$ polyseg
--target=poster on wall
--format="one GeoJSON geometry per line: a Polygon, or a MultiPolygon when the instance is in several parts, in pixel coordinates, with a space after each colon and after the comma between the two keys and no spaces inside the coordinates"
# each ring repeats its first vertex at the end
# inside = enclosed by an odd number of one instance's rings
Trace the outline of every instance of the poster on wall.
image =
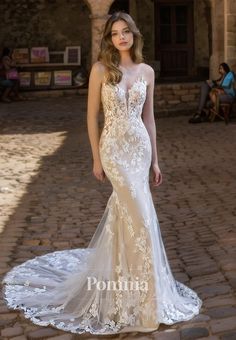
{"type": "Polygon", "coordinates": [[[12,56],[14,60],[15,60],[17,64],[28,64],[29,62],[29,49],[27,48],[17,48],[13,50],[13,54],[12,56]]]}
{"type": "Polygon", "coordinates": [[[37,86],[50,86],[51,82],[51,72],[34,72],[34,85],[37,86]]]}
{"type": "Polygon", "coordinates": [[[48,47],[32,47],[31,50],[31,63],[38,63],[36,64],[44,63],[48,63],[49,61],[49,52],[48,47]]]}
{"type": "Polygon", "coordinates": [[[72,84],[72,71],[70,70],[62,70],[58,71],[54,71],[54,85],[57,86],[71,86],[72,84]]]}
{"type": "Polygon", "coordinates": [[[20,84],[21,87],[30,87],[31,85],[31,72],[19,72],[20,84]]]}
{"type": "Polygon", "coordinates": [[[80,46],[68,46],[70,47],[66,47],[65,54],[65,63],[68,64],[75,64],[80,65],[81,63],[81,50],[80,46]]]}

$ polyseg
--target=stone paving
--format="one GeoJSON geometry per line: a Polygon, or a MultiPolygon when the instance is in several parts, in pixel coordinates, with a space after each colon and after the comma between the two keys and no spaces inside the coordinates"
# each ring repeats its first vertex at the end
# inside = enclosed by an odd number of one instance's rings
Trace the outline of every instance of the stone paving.
{"type": "MultiPolygon", "coordinates": [[[[178,323],[172,326],[161,325],[157,332],[149,333],[129,333],[112,336],[73,335],[50,327],[39,327],[26,320],[20,312],[8,310],[0,296],[0,317],[1,339],[23,340],[28,339],[48,339],[59,340],[82,339],[122,339],[189,340],[193,339],[224,340],[236,340],[236,334],[236,215],[235,207],[236,197],[236,160],[235,156],[236,142],[236,125],[234,121],[227,126],[222,122],[208,123],[193,125],[188,124],[186,115],[172,118],[158,118],[157,123],[159,158],[164,182],[158,189],[152,189],[155,204],[160,222],[162,234],[171,267],[176,278],[196,290],[203,300],[203,306],[200,315],[187,322],[178,323]]],[[[35,100],[5,105],[0,103],[0,249],[0,279],[12,267],[26,260],[51,251],[70,248],[85,247],[89,242],[101,217],[112,188],[108,182],[101,184],[94,179],[91,172],[91,157],[86,128],[86,101],[84,97],[75,96],[35,100]]]]}

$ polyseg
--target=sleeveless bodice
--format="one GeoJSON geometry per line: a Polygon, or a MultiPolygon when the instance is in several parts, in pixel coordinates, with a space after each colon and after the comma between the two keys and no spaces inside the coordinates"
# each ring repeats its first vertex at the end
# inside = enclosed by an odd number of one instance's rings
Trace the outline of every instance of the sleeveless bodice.
{"type": "Polygon", "coordinates": [[[146,97],[146,79],[145,81],[141,75],[132,85],[131,88],[126,91],[118,84],[114,85],[107,83],[102,83],[101,98],[104,112],[105,120],[104,128],[106,128],[113,123],[115,124],[134,119],[141,118],[142,110],[146,97]]]}
{"type": "Polygon", "coordinates": [[[120,184],[124,182],[119,177],[117,173],[117,165],[122,168],[129,169],[130,173],[136,173],[141,171],[145,168],[150,166],[151,156],[151,148],[150,139],[147,131],[142,119],[142,112],[146,97],[146,92],[147,84],[142,76],[135,81],[127,92],[118,84],[114,85],[106,83],[102,83],[101,97],[104,114],[104,125],[100,140],[100,154],[104,169],[109,171],[109,179],[114,178],[116,182],[120,181],[120,184]]]}
{"type": "Polygon", "coordinates": [[[125,118],[137,116],[141,115],[142,111],[142,108],[146,98],[146,80],[141,76],[134,82],[130,89],[126,91],[118,84],[114,85],[107,83],[102,83],[102,97],[101,95],[104,110],[105,118],[108,119],[125,118]]]}

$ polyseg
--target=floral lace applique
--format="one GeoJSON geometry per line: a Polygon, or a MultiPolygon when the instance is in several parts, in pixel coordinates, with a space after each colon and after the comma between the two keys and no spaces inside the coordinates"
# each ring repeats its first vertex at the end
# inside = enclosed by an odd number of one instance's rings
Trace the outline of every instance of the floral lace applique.
{"type": "Polygon", "coordinates": [[[144,329],[157,328],[160,322],[169,324],[190,319],[199,312],[202,302],[194,291],[174,279],[170,269],[161,237],[159,226],[148,183],[152,152],[150,138],[141,117],[144,103],[146,99],[147,83],[142,77],[137,79],[127,93],[117,85],[103,84],[101,92],[104,111],[105,121],[99,144],[101,159],[104,170],[113,185],[113,191],[102,219],[87,249],[77,249],[58,251],[34,258],[12,269],[4,278],[4,293],[6,302],[10,308],[23,310],[26,317],[36,324],[43,326],[52,325],[59,329],[79,334],[86,332],[93,334],[103,334],[118,333],[123,328],[132,326],[144,329]],[[106,280],[117,280],[140,284],[139,289],[105,291],[93,288],[91,292],[85,289],[85,282],[89,275],[106,280]]]}
{"type": "Polygon", "coordinates": [[[151,146],[149,136],[141,117],[143,104],[144,104],[146,96],[146,82],[143,78],[139,78],[133,85],[129,91],[129,96],[127,100],[124,90],[118,86],[103,83],[102,93],[105,121],[99,144],[101,158],[104,168],[110,179],[115,181],[121,186],[125,185],[123,176],[120,176],[119,167],[132,173],[137,173],[146,166],[142,160],[150,154],[151,146]]]}

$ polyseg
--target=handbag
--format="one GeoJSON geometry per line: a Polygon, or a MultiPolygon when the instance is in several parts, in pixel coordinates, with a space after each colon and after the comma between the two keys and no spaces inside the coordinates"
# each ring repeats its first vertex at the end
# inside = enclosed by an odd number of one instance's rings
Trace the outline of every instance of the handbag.
{"type": "Polygon", "coordinates": [[[6,72],[6,78],[9,80],[18,80],[19,78],[19,74],[16,68],[13,68],[9,70],[6,72]]]}

